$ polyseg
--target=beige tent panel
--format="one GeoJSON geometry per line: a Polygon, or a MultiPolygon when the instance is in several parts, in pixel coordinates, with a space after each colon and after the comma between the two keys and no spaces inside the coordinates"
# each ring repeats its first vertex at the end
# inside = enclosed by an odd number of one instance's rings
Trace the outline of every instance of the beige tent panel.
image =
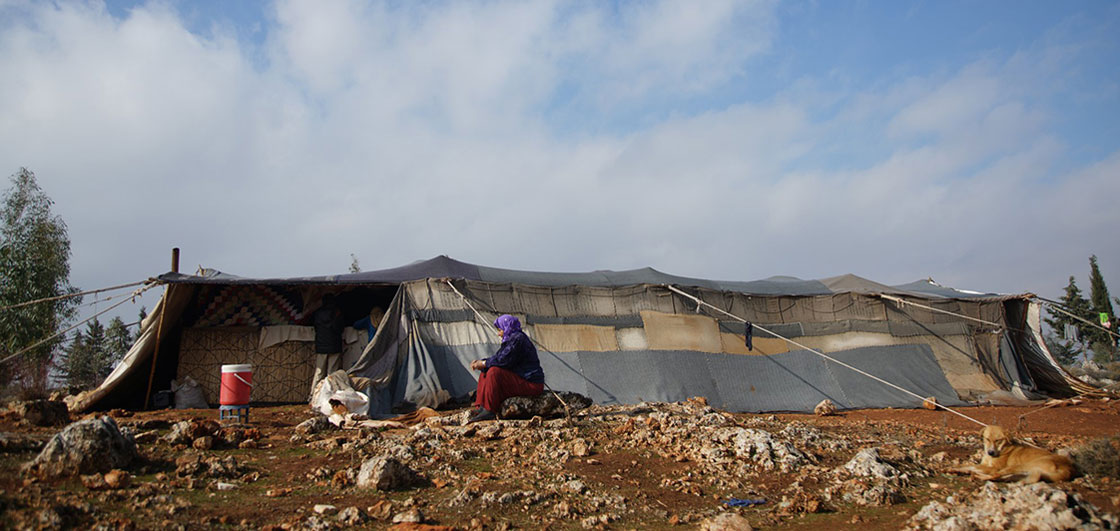
{"type": "Polygon", "coordinates": [[[618,351],[619,347],[614,328],[606,326],[578,325],[560,325],[538,324],[534,326],[535,338],[545,349],[556,352],[565,352],[584,351],[599,352],[618,351]]]}
{"type": "Polygon", "coordinates": [[[723,352],[722,343],[716,320],[710,317],[699,315],[670,314],[643,310],[641,314],[650,348],[654,350],[689,350],[713,353],[723,352]]]}
{"type": "Polygon", "coordinates": [[[789,345],[786,341],[775,338],[762,338],[756,337],[752,339],[753,350],[747,350],[743,335],[721,332],[722,351],[729,354],[752,355],[771,355],[789,352],[789,345]]]}

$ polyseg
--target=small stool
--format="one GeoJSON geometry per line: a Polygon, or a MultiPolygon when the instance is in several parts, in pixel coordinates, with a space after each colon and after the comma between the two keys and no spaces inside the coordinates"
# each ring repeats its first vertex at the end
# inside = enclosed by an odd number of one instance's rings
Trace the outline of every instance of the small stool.
{"type": "Polygon", "coordinates": [[[219,409],[219,421],[223,420],[236,419],[238,423],[249,424],[249,405],[221,405],[219,409]]]}

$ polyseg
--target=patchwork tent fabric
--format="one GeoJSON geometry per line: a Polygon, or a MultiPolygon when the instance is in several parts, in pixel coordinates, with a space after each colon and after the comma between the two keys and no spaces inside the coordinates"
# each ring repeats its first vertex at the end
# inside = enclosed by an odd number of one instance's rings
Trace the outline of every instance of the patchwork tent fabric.
{"type": "MultiPolygon", "coordinates": [[[[426,279],[403,284],[387,322],[397,325],[384,327],[352,372],[370,378],[392,392],[390,401],[373,406],[386,411],[403,403],[427,403],[442,390],[455,397],[473,390],[477,375],[469,370],[469,361],[489,356],[500,342],[486,323],[501,312],[516,315],[537,345],[549,387],[589,395],[598,403],[633,403],[646,400],[675,401],[702,395],[717,407],[735,411],[809,411],[826,397],[842,408],[920,406],[921,401],[811,352],[815,350],[925,397],[935,396],[941,404],[959,404],[996,391],[1014,388],[1038,390],[1022,360],[1014,357],[1011,345],[1021,333],[1010,328],[994,329],[920,308],[900,308],[873,295],[848,292],[809,296],[772,296],[692,288],[692,296],[757,325],[753,349],[747,350],[744,323],[701,307],[661,285],[640,285],[614,288],[579,286],[549,287],[518,284],[426,279]],[[1006,337],[1008,363],[1002,362],[1000,348],[1006,337]]],[[[1006,304],[1024,304],[1016,298],[987,297],[970,300],[928,301],[936,308],[1003,322],[1006,304]]]]}
{"type": "MultiPolygon", "coordinates": [[[[349,371],[370,381],[371,413],[432,404],[473,391],[477,378],[468,363],[492,354],[500,343],[490,323],[500,313],[517,315],[538,347],[549,388],[584,393],[600,403],[630,403],[705,397],[715,406],[734,411],[809,411],[825,397],[842,407],[920,407],[921,399],[875,381],[871,376],[889,381],[921,397],[935,396],[942,405],[982,401],[995,394],[1021,397],[1064,396],[1093,389],[1070,376],[1053,360],[1040,338],[1038,305],[1032,294],[1003,295],[958,291],[926,280],[892,287],[850,275],[814,280],[779,277],[755,281],[719,281],[676,276],[649,269],[563,273],[518,271],[468,264],[443,256],[392,269],[343,275],[251,280],[210,270],[198,275],[166,274],[159,277],[169,290],[144,323],[142,337],[102,386],[81,398],[76,408],[144,407],[145,388],[161,389],[172,377],[218,361],[202,339],[247,326],[250,331],[282,321],[298,322],[326,292],[338,294],[357,313],[369,311],[372,295],[385,297],[375,303],[388,309],[374,338],[349,371]],[[755,325],[751,350],[745,345],[745,321],[755,325]]],[[[300,373],[298,354],[270,358],[247,338],[232,363],[259,360],[253,380],[291,381],[283,396],[307,395],[296,377],[272,375],[300,373]]],[[[312,355],[301,361],[310,368],[312,355]]]]}
{"type": "Polygon", "coordinates": [[[255,285],[236,285],[205,289],[199,298],[205,302],[205,307],[197,321],[192,324],[197,327],[264,326],[290,324],[304,321],[305,317],[302,311],[302,299],[298,291],[279,286],[255,285]]]}

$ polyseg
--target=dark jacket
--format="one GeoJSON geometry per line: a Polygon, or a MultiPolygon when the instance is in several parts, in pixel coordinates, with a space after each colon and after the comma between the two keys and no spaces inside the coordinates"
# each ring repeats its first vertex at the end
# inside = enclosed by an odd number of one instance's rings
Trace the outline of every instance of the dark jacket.
{"type": "Polygon", "coordinates": [[[537,351],[531,340],[522,331],[518,330],[510,333],[504,340],[499,350],[493,355],[485,360],[487,367],[500,367],[510,371],[533,383],[544,383],[544,374],[540,365],[537,351]]]}
{"type": "Polygon", "coordinates": [[[313,320],[315,332],[315,352],[319,354],[332,354],[341,353],[343,349],[342,331],[344,326],[342,312],[332,303],[326,303],[314,312],[313,320]]]}

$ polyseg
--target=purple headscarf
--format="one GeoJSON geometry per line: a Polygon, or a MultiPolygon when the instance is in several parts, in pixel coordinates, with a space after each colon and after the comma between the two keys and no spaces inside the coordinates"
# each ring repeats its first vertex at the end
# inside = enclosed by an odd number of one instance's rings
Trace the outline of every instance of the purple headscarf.
{"type": "Polygon", "coordinates": [[[512,333],[521,331],[521,322],[515,317],[508,314],[503,314],[495,320],[494,325],[503,332],[502,340],[503,344],[511,338],[512,333]]]}

